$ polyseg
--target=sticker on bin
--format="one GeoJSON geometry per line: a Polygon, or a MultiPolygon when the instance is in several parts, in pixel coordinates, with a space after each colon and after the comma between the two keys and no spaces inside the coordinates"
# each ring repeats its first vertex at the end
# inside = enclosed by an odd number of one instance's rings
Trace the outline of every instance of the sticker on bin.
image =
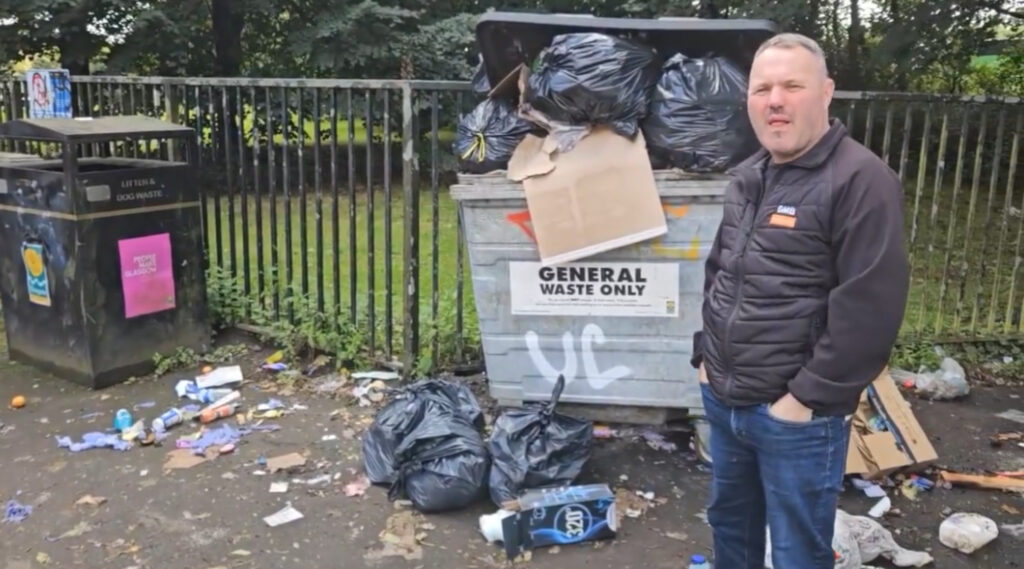
{"type": "Polygon", "coordinates": [[[125,317],[129,318],[176,308],[172,258],[169,232],[155,235],[119,240],[119,246],[122,286],[124,295],[125,317]]]}
{"type": "Polygon", "coordinates": [[[31,303],[49,307],[52,303],[47,270],[44,259],[43,245],[39,243],[22,243],[22,254],[26,272],[28,295],[31,303]]]}
{"type": "Polygon", "coordinates": [[[538,262],[510,262],[511,313],[515,315],[552,315],[642,317],[675,317],[679,315],[679,265],[675,263],[571,263],[546,267],[538,262]]]}

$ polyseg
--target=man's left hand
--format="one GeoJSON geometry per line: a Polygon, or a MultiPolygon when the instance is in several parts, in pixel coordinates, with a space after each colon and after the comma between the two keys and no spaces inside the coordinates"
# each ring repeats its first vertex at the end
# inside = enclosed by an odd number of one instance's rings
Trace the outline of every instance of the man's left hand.
{"type": "Polygon", "coordinates": [[[808,422],[813,418],[813,414],[812,410],[802,404],[792,394],[788,393],[770,407],[769,412],[772,416],[786,421],[795,422],[808,422]]]}

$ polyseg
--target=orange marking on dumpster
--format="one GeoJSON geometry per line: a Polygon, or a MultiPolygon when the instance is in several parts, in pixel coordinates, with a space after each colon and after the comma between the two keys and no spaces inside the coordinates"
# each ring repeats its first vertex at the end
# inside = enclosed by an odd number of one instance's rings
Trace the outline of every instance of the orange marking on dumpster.
{"type": "Polygon", "coordinates": [[[695,234],[690,244],[685,247],[673,247],[664,245],[661,238],[652,243],[652,252],[658,255],[687,260],[697,260],[699,256],[700,241],[698,235],[695,234]]]}
{"type": "Polygon", "coordinates": [[[672,206],[672,205],[663,204],[662,206],[664,211],[669,215],[674,218],[680,218],[684,217],[688,214],[689,206],[687,205],[672,206]]]}
{"type": "Polygon", "coordinates": [[[522,211],[513,212],[506,215],[507,221],[519,227],[522,232],[532,241],[536,242],[536,238],[529,224],[531,221],[529,210],[520,210],[522,211]]]}

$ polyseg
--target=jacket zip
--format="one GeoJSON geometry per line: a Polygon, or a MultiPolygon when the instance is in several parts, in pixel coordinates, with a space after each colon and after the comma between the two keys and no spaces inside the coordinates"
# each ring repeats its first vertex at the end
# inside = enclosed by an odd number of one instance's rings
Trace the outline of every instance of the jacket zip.
{"type": "Polygon", "coordinates": [[[762,201],[767,188],[762,174],[759,178],[760,185],[756,201],[753,204],[754,211],[750,220],[749,229],[744,232],[743,239],[738,255],[737,264],[737,288],[735,301],[726,322],[724,336],[724,347],[727,373],[726,386],[726,395],[730,398],[735,378],[731,340],[731,331],[741,305],[743,301],[743,294],[745,274],[745,267],[744,262],[749,243],[754,233],[762,201]]]}

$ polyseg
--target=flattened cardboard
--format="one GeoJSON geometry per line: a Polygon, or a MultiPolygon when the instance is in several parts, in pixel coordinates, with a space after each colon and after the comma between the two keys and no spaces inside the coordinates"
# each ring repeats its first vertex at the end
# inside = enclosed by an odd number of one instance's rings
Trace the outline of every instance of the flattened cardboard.
{"type": "Polygon", "coordinates": [[[859,407],[854,414],[846,466],[846,475],[860,475],[866,479],[877,479],[900,470],[917,470],[938,459],[937,453],[925,434],[907,402],[902,396],[886,368],[862,395],[859,407]],[[873,432],[866,426],[874,409],[878,409],[892,427],[892,431],[873,432]]]}
{"type": "Polygon", "coordinates": [[[517,148],[510,161],[508,172],[510,178],[522,181],[542,264],[547,266],[576,260],[657,237],[667,232],[667,226],[642,133],[630,140],[601,125],[596,128],[567,153],[556,153],[552,138],[527,137],[517,148]]]}

